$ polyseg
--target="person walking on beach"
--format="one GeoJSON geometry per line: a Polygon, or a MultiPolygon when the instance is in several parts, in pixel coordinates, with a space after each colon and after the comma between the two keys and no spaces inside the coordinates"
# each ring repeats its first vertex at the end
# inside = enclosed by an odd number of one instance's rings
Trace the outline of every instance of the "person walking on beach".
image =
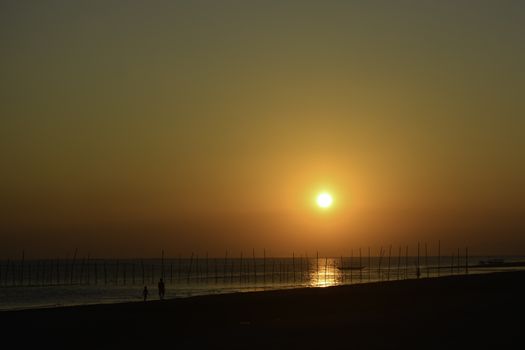
{"type": "Polygon", "coordinates": [[[164,299],[165,291],[165,286],[162,278],[161,278],[158,283],[158,291],[160,300],[162,300],[164,299]]]}
{"type": "Polygon", "coordinates": [[[145,301],[146,303],[147,299],[149,293],[147,287],[148,286],[144,286],[143,293],[142,291],[144,303],[145,301]]]}

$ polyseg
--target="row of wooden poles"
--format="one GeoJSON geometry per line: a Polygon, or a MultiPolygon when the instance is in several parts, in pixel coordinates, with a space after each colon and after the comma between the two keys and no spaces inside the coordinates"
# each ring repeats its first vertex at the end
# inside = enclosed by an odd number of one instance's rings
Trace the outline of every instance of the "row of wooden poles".
{"type": "MultiPolygon", "coordinates": [[[[308,255],[296,257],[292,252],[291,263],[285,263],[291,258],[270,258],[269,263],[264,249],[262,258],[257,258],[253,248],[251,259],[241,252],[239,258],[232,258],[226,250],[225,258],[209,258],[207,252],[204,259],[192,253],[189,259],[184,259],[179,255],[178,259],[165,259],[163,250],[160,267],[154,262],[146,263],[150,260],[135,259],[124,261],[117,259],[92,259],[89,254],[84,259],[77,259],[77,249],[71,259],[62,259],[34,261],[26,261],[24,250],[19,261],[7,259],[4,264],[0,264],[0,286],[61,285],[89,285],[93,284],[116,285],[155,283],[157,278],[162,278],[168,283],[220,283],[244,283],[281,284],[310,282],[319,283],[347,283],[372,281],[372,262],[371,249],[368,248],[368,260],[365,266],[361,247],[355,257],[353,248],[349,257],[331,258],[332,266],[330,266],[332,280],[328,279],[329,257],[324,258],[324,271],[320,271],[318,252],[315,257],[316,273],[311,274],[311,260],[308,255]],[[262,260],[262,273],[258,273],[257,260],[262,260]],[[356,259],[359,266],[353,266],[356,259]],[[337,269],[342,273],[336,274],[337,269]]],[[[421,277],[421,247],[418,242],[415,264],[409,264],[409,247],[405,246],[404,257],[401,245],[398,250],[397,258],[392,256],[392,245],[387,249],[380,248],[377,269],[378,280],[390,280],[395,274],[399,280],[410,278],[409,267],[415,268],[415,277],[421,277]]],[[[429,251],[425,243],[424,250],[426,277],[430,277],[431,269],[435,270],[438,277],[443,269],[452,274],[463,271],[468,274],[468,247],[464,252],[464,266],[461,262],[461,254],[460,249],[450,255],[450,264],[444,267],[441,263],[440,241],[438,245],[437,266],[430,267],[428,263],[429,251]]]]}

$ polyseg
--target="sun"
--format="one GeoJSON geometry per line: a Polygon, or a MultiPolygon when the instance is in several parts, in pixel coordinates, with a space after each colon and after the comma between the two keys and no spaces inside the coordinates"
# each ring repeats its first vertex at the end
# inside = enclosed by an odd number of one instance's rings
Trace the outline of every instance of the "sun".
{"type": "Polygon", "coordinates": [[[333,202],[333,198],[332,197],[329,193],[323,192],[317,196],[317,203],[319,207],[323,208],[327,208],[331,206],[333,202]]]}

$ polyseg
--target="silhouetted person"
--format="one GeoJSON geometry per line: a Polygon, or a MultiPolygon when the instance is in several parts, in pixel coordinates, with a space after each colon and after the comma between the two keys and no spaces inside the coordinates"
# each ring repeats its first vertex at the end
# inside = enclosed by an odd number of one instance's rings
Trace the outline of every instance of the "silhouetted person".
{"type": "Polygon", "coordinates": [[[142,291],[144,302],[146,302],[149,292],[148,291],[147,286],[144,286],[143,293],[142,291]]]}
{"type": "Polygon", "coordinates": [[[416,273],[418,280],[420,277],[420,269],[421,268],[417,267],[416,273]]]}
{"type": "Polygon", "coordinates": [[[165,291],[165,286],[162,278],[161,278],[158,283],[158,291],[160,300],[162,300],[164,299],[165,291]]]}

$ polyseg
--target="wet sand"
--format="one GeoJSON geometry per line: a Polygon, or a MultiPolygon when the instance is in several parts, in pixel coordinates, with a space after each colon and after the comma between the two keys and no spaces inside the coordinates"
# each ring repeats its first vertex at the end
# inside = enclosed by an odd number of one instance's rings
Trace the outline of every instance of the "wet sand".
{"type": "Polygon", "coordinates": [[[88,347],[144,348],[157,347],[188,349],[207,348],[248,349],[254,348],[321,349],[333,346],[356,349],[435,348],[521,348],[525,338],[523,331],[525,312],[525,272],[506,272],[481,275],[456,276],[428,279],[397,281],[335,287],[301,289],[206,296],[172,300],[17,311],[0,312],[0,324],[3,344],[14,342],[21,346],[88,347]]]}

